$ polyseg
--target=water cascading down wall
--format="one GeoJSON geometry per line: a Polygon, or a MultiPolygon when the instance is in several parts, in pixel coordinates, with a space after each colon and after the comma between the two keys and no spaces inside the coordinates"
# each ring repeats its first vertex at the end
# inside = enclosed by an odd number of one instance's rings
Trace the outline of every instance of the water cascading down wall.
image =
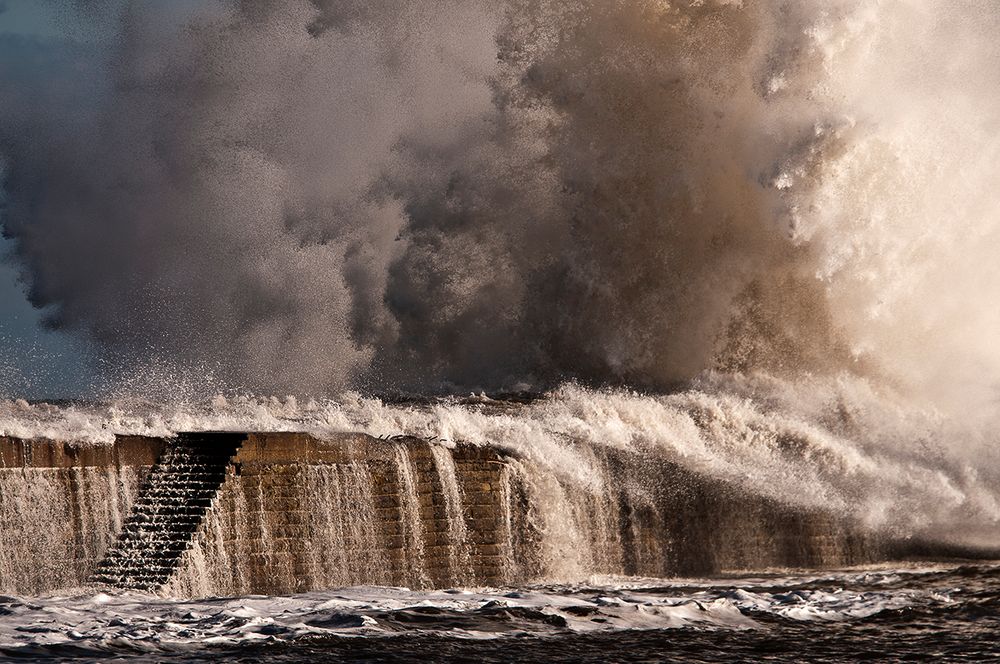
{"type": "Polygon", "coordinates": [[[403,585],[416,588],[513,585],[534,582],[570,582],[604,574],[658,577],[783,566],[831,567],[877,560],[886,554],[878,538],[828,514],[792,508],[671,465],[617,452],[594,452],[599,476],[586,483],[564,478],[543,465],[487,447],[464,445],[449,447],[412,438],[380,439],[356,433],[323,440],[296,433],[183,434],[172,440],[120,436],[114,445],[94,446],[0,438],[0,592],[28,594],[97,582],[177,596],[287,593],[360,584],[403,585]]]}

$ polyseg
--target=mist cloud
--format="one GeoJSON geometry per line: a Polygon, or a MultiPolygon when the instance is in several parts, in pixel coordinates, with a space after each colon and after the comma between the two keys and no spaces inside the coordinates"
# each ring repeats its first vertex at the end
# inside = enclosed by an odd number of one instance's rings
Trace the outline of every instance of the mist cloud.
{"type": "MultiPolygon", "coordinates": [[[[241,2],[201,7],[169,31],[146,4],[127,5],[112,36],[88,52],[36,54],[34,62],[3,68],[0,147],[7,159],[5,233],[17,242],[17,257],[34,303],[52,309],[51,324],[95,340],[107,376],[166,371],[196,377],[211,374],[227,389],[322,394],[346,388],[439,390],[543,387],[567,379],[663,388],[708,370],[773,372],[875,371],[906,375],[915,359],[916,340],[905,356],[888,352],[901,323],[924,344],[929,336],[913,327],[914,301],[896,299],[895,267],[873,256],[891,245],[896,258],[925,245],[928,173],[899,174],[914,148],[891,130],[905,111],[875,103],[874,80],[896,81],[910,117],[936,127],[932,91],[905,83],[920,38],[964,35],[969,50],[951,62],[969,68],[977,57],[992,57],[984,26],[997,12],[969,2],[958,13],[969,21],[932,22],[906,1],[875,10],[858,3],[690,3],[509,0],[505,3],[303,1],[241,2]],[[873,48],[894,54],[874,73],[864,70],[873,48]]],[[[966,224],[990,234],[991,204],[964,212],[966,224]]],[[[952,141],[970,147],[982,134],[954,129],[952,141]]],[[[918,274],[910,284],[935,298],[935,290],[918,274]]],[[[992,107],[975,112],[986,128],[997,116],[992,107]]],[[[993,171],[977,170],[962,177],[983,180],[993,171]]],[[[962,189],[938,176],[937,187],[962,189]]]]}

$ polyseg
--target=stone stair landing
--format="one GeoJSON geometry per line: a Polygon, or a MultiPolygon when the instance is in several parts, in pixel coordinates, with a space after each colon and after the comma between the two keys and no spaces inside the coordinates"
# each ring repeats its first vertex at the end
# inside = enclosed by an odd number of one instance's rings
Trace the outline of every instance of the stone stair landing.
{"type": "Polygon", "coordinates": [[[171,578],[184,552],[188,549],[225,481],[227,469],[246,438],[245,433],[184,433],[169,443],[150,473],[121,532],[92,577],[93,581],[125,589],[156,592],[171,578]]]}

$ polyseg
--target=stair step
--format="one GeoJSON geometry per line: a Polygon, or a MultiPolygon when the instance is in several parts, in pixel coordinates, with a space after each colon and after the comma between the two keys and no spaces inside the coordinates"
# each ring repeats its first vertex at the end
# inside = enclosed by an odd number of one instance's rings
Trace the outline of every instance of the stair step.
{"type": "Polygon", "coordinates": [[[156,590],[169,580],[200,527],[226,479],[228,467],[245,439],[242,434],[220,433],[182,434],[166,448],[152,468],[136,501],[117,538],[93,573],[92,580],[122,588],[140,590],[156,590]]]}

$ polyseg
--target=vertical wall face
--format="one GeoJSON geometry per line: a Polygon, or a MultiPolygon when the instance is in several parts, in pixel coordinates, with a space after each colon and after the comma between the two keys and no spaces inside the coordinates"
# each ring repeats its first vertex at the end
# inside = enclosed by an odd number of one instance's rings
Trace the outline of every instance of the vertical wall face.
{"type": "Polygon", "coordinates": [[[451,449],[412,439],[384,441],[356,434],[323,443],[301,434],[255,434],[244,444],[208,517],[165,591],[176,597],[257,593],[279,594],[351,585],[386,584],[419,588],[581,581],[595,575],[665,576],[780,566],[835,566],[870,560],[880,556],[871,538],[855,534],[828,516],[802,513],[701,478],[672,465],[616,454],[592,459],[595,477],[568,479],[537,463],[503,456],[490,449],[461,446],[451,449]]]}
{"type": "Polygon", "coordinates": [[[630,575],[663,577],[758,569],[777,566],[832,567],[871,561],[885,556],[878,538],[828,515],[791,508],[702,477],[662,460],[655,462],[617,452],[592,460],[595,475],[586,484],[560,477],[547,468],[521,460],[508,461],[512,559],[509,564],[513,579],[546,582],[574,582],[596,575],[630,575]]]}
{"type": "Polygon", "coordinates": [[[142,479],[159,454],[163,442],[154,439],[124,438],[115,446],[75,446],[52,441],[23,441],[0,437],[0,593],[28,594],[84,584],[119,532],[138,492],[142,479]]]}
{"type": "Polygon", "coordinates": [[[301,435],[251,435],[244,445],[212,511],[166,592],[178,596],[254,593],[286,593],[341,586],[379,584],[423,588],[456,585],[495,585],[505,582],[501,551],[506,513],[500,483],[506,465],[494,451],[465,447],[453,451],[417,441],[382,441],[365,436],[346,436],[328,445],[301,435]]]}
{"type": "MultiPolygon", "coordinates": [[[[384,440],[349,434],[324,443],[304,434],[248,434],[193,538],[178,543],[179,563],[164,592],[178,597],[259,593],[279,594],[354,585],[403,585],[416,588],[570,582],[601,575],[665,576],[781,566],[836,566],[885,558],[877,540],[828,515],[790,509],[668,464],[618,452],[592,452],[587,476],[568,478],[537,462],[505,456],[490,448],[462,446],[452,449],[414,439],[384,440]]],[[[122,438],[113,446],[73,446],[55,442],[0,439],[0,593],[28,594],[84,584],[117,536],[165,442],[153,439],[122,438]]]]}

